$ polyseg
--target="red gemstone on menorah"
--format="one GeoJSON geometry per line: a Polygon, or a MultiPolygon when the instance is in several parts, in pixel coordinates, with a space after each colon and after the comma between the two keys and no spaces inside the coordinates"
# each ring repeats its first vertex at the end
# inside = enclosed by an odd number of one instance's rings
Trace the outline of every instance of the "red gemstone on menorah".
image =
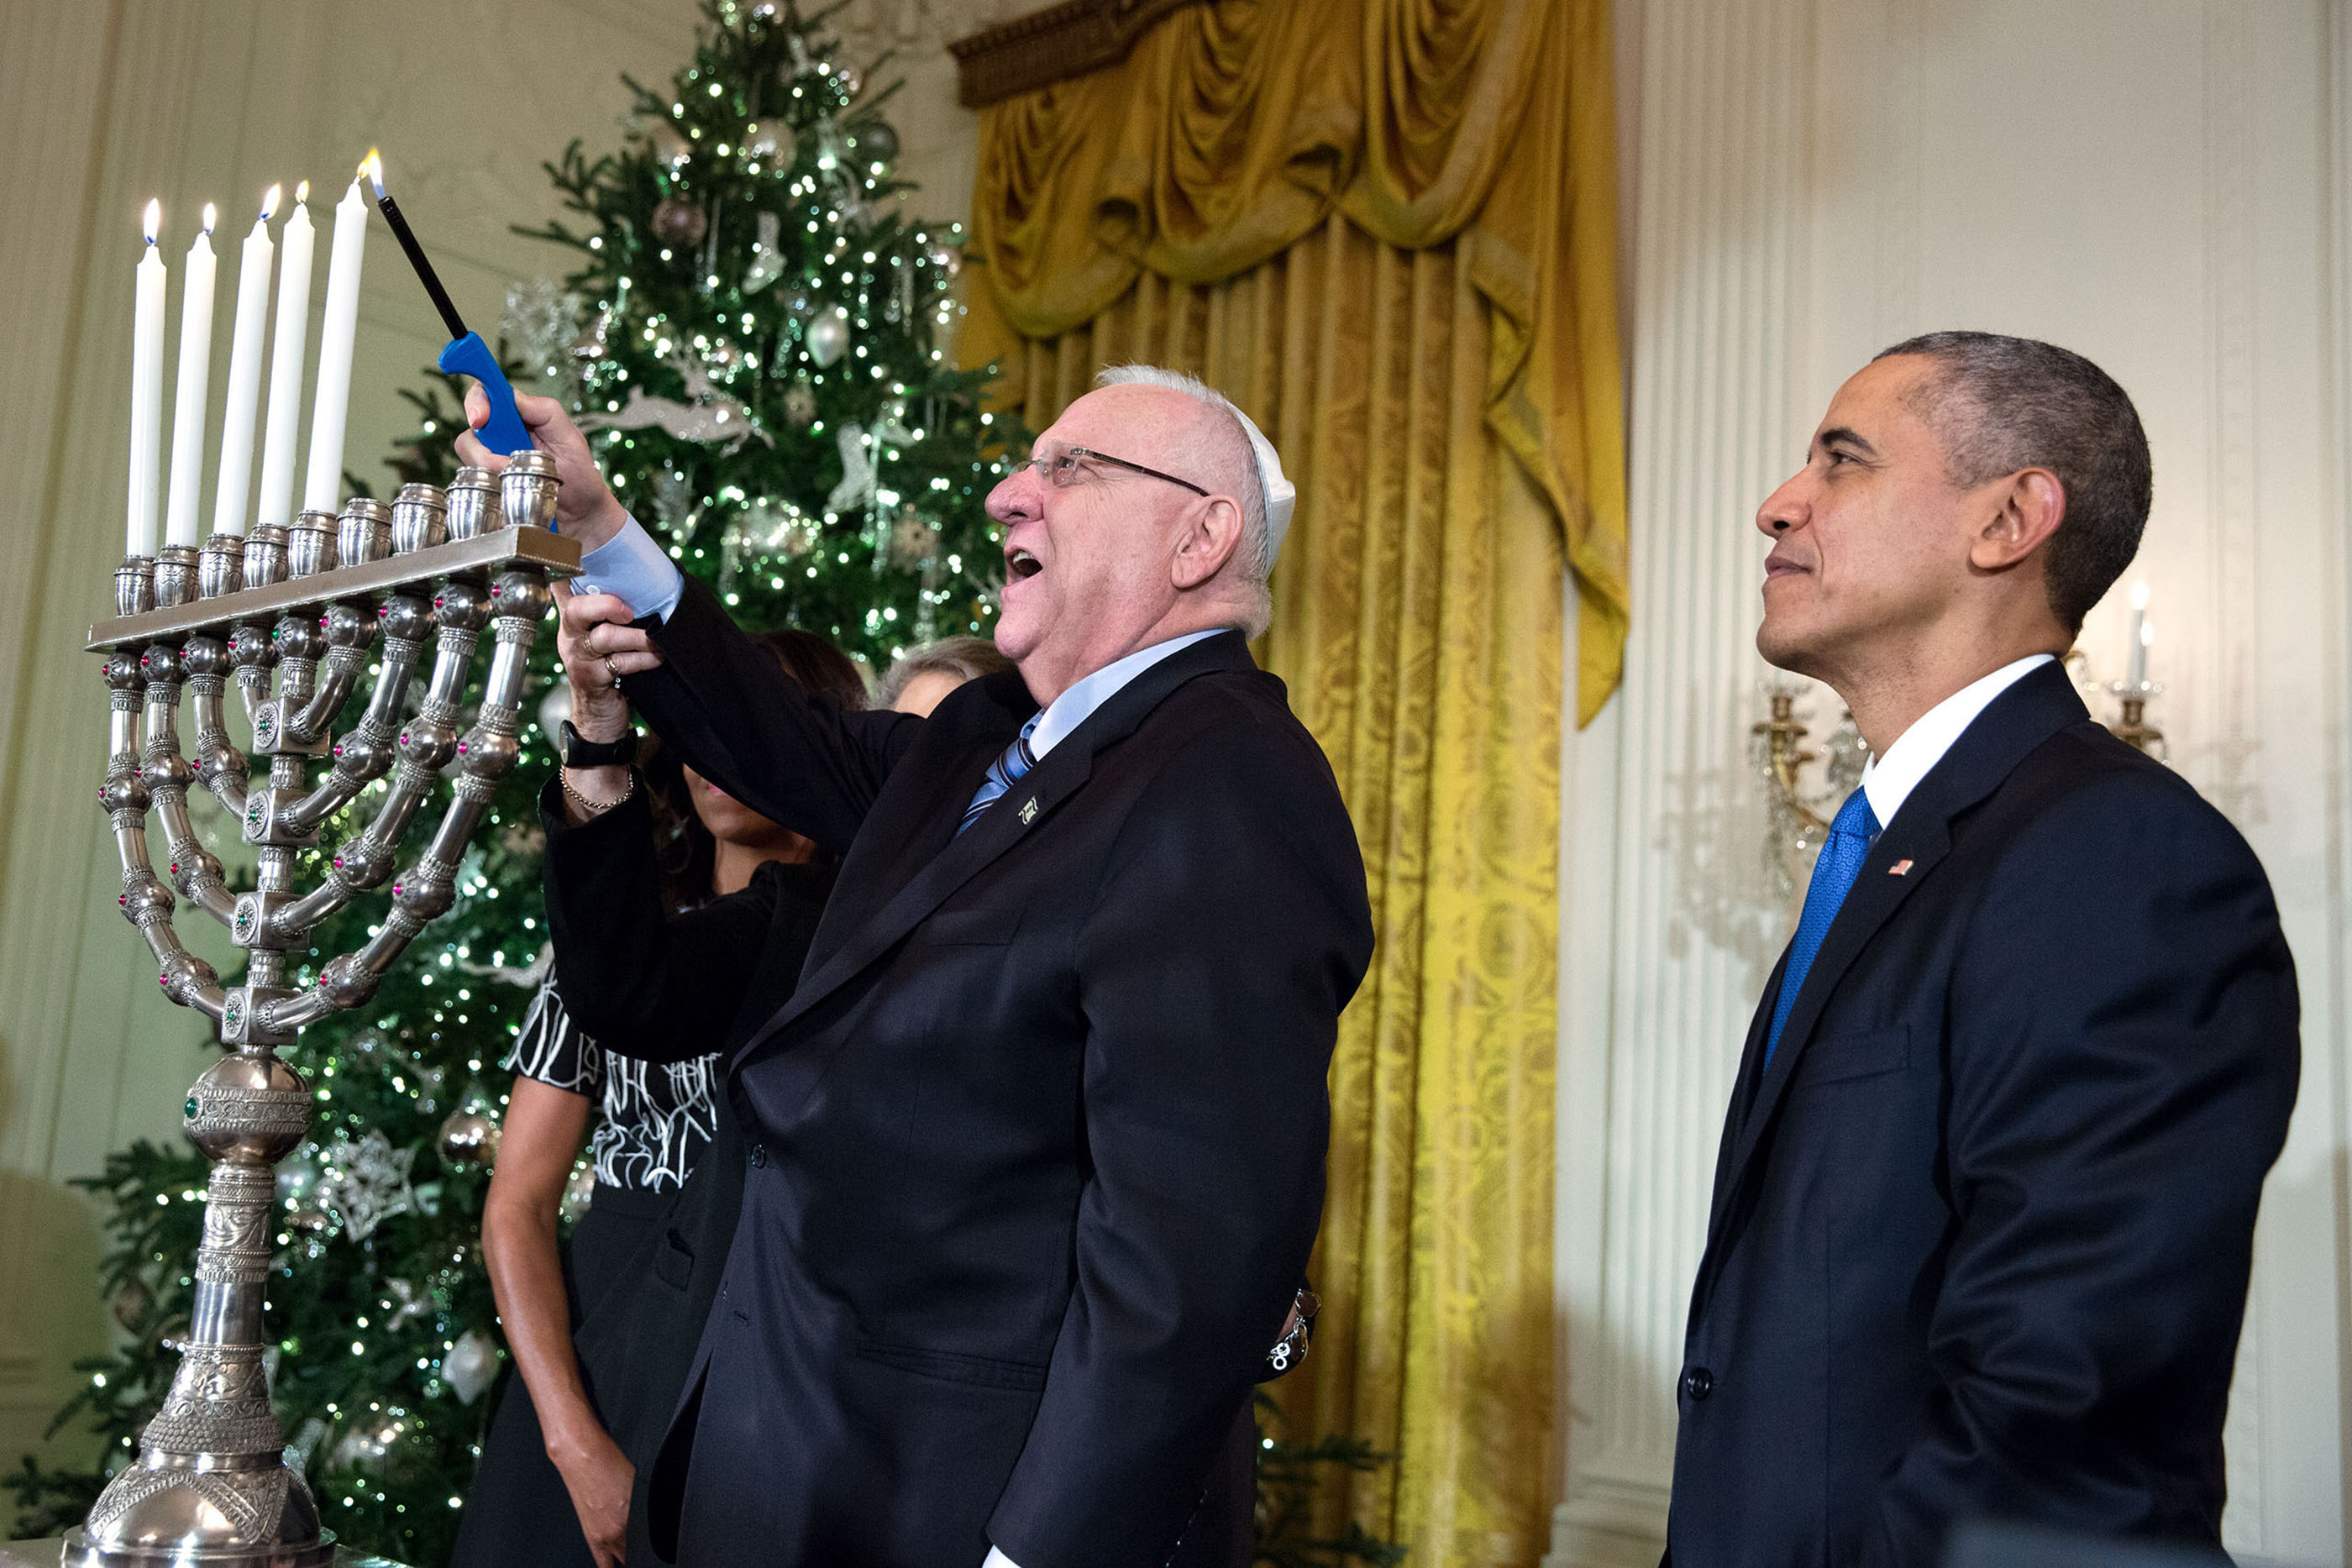
{"type": "Polygon", "coordinates": [[[388,606],[380,606],[376,612],[379,618],[388,615],[388,606]]]}
{"type": "Polygon", "coordinates": [[[341,869],[343,862],[340,856],[333,858],[331,863],[337,869],[341,869]]]}
{"type": "Polygon", "coordinates": [[[180,865],[176,862],[173,862],[170,866],[170,872],[174,875],[178,874],[180,871],[180,865]]]}
{"type": "Polygon", "coordinates": [[[119,895],[118,902],[120,905],[127,907],[128,899],[126,894],[119,895]]]}
{"type": "Polygon", "coordinates": [[[395,883],[393,887],[393,893],[396,897],[402,894],[404,891],[403,883],[395,883]]]}
{"type": "Polygon", "coordinates": [[[332,754],[339,758],[342,755],[342,747],[340,742],[332,747],[332,754]]]}
{"type": "Polygon", "coordinates": [[[444,607],[444,597],[436,595],[433,602],[436,609],[439,609],[444,607]]]}
{"type": "Polygon", "coordinates": [[[457,752],[462,755],[467,752],[467,744],[460,740],[457,746],[457,752]]]}

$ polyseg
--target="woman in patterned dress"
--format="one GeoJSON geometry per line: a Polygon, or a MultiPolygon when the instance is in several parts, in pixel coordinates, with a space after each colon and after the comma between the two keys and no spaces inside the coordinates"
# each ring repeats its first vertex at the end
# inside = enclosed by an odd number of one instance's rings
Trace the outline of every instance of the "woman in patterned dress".
{"type": "MultiPolygon", "coordinates": [[[[709,1307],[740,1200],[742,1148],[713,1054],[676,1065],[652,1064],[585,1036],[571,1023],[551,980],[541,985],[507,1063],[516,1072],[484,1215],[483,1247],[516,1372],[500,1396],[451,1561],[461,1568],[653,1563],[632,1493],[671,1412],[709,1307]],[[593,1118],[593,1199],[561,1242],[561,1207],[593,1118]]],[[[652,755],[640,767],[670,915],[746,890],[755,875],[772,880],[779,925],[796,920],[803,949],[814,933],[835,871],[808,841],[754,813],[673,758],[652,755]]],[[[814,695],[844,707],[864,707],[866,690],[856,665],[821,637],[784,631],[763,638],[787,672],[814,695]]]]}

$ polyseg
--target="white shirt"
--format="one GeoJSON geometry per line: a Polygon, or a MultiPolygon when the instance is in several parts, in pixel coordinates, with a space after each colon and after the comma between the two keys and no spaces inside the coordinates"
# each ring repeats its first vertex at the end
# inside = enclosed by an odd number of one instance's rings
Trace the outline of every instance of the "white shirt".
{"type": "Polygon", "coordinates": [[[1030,737],[1030,749],[1039,760],[1128,684],[1157,663],[1225,629],[1213,628],[1174,637],[1137,651],[1078,680],[1046,706],[1030,737]]]}
{"type": "Polygon", "coordinates": [[[1889,827],[1911,793],[1989,705],[2017,682],[2041,665],[2053,662],[2053,655],[2040,653],[2013,662],[1960,689],[1923,714],[1880,756],[1874,755],[1865,764],[1861,782],[1872,812],[1883,829],[1889,827]]]}

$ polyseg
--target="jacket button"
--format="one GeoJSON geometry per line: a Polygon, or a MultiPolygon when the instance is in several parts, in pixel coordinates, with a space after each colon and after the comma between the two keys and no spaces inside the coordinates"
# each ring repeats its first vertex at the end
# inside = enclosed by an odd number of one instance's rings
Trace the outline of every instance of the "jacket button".
{"type": "Polygon", "coordinates": [[[751,1155],[751,1164],[755,1167],[764,1167],[767,1163],[767,1156],[763,1144],[754,1143],[751,1155]]]}
{"type": "Polygon", "coordinates": [[[1687,1370],[1681,1380],[1681,1390],[1685,1396],[1693,1402],[1702,1402],[1708,1398],[1715,1385],[1715,1380],[1710,1370],[1703,1365],[1687,1370]]]}

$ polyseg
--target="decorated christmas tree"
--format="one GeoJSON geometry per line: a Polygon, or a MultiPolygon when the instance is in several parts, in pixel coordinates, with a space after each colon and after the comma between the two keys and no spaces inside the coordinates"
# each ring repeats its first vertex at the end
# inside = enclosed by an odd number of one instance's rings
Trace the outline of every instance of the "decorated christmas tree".
{"type": "MultiPolygon", "coordinates": [[[[978,405],[986,373],[953,370],[950,354],[961,225],[908,223],[890,198],[909,188],[889,177],[898,139],[880,112],[889,90],[862,96],[863,76],[789,7],[717,0],[696,59],[662,92],[637,85],[627,146],[591,161],[576,142],[547,171],[573,216],[530,232],[572,249],[580,267],[560,284],[542,281],[510,290],[506,348],[520,371],[572,407],[614,492],[688,571],[711,582],[747,626],[801,626],[877,664],[937,635],[989,631],[998,552],[981,503],[999,475],[990,454],[1021,438],[978,405]]],[[[416,398],[424,426],[395,462],[405,478],[444,479],[453,463],[446,434],[459,416],[454,383],[416,398]]]]}
{"type": "MultiPolygon", "coordinates": [[[[616,492],[689,572],[714,585],[748,626],[803,626],[877,664],[936,634],[988,631],[995,548],[980,502],[998,475],[992,452],[1020,438],[978,407],[979,376],[949,368],[957,226],[908,223],[897,211],[896,135],[821,25],[778,5],[712,5],[694,58],[662,92],[639,86],[625,146],[591,161],[576,143],[548,172],[573,217],[534,232],[570,249],[577,270],[510,290],[504,355],[574,410],[616,492]]],[[[314,1137],[279,1167],[283,1218],[268,1304],[277,1405],[331,1527],[344,1542],[424,1565],[445,1560],[477,1458],[503,1351],[478,1245],[482,1201],[507,1079],[499,1066],[545,963],[535,791],[553,765],[544,707],[460,877],[458,899],[359,1012],[330,1015],[289,1055],[318,1094],[314,1137]]],[[[103,1288],[124,1333],[116,1352],[80,1365],[89,1383],[58,1418],[103,1440],[102,1469],[62,1472],[28,1461],[15,1478],[20,1533],[50,1534],[79,1520],[168,1386],[188,1312],[205,1164],[190,1145],[142,1143],[115,1155],[89,1186],[109,1211],[103,1288]]],[[[457,387],[436,377],[414,394],[421,426],[394,457],[404,479],[446,480],[453,471],[457,387]]],[[[368,913],[352,909],[320,928],[318,952],[349,951],[365,939],[368,913]]],[[[328,824],[320,841],[338,843],[375,810],[380,783],[328,824]]],[[[551,654],[535,670],[526,711],[560,687],[551,654]]]]}

